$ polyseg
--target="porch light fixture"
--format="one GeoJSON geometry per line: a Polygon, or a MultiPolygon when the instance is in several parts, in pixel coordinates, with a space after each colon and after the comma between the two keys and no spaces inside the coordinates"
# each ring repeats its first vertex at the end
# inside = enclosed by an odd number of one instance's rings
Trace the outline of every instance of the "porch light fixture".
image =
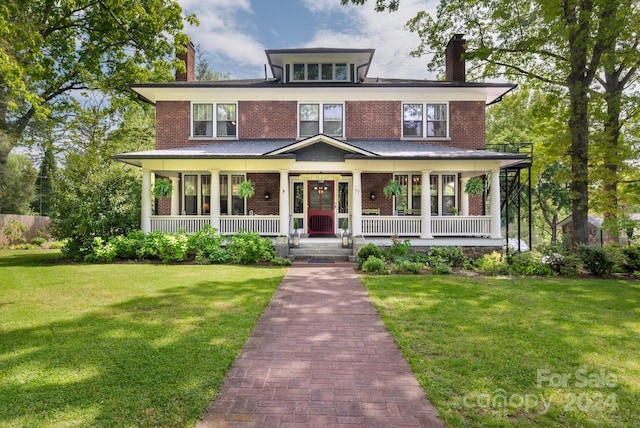
{"type": "Polygon", "coordinates": [[[327,192],[328,188],[327,186],[317,186],[317,185],[313,187],[313,190],[318,192],[321,196],[326,190],[327,192]]]}
{"type": "Polygon", "coordinates": [[[270,200],[271,196],[269,192],[267,190],[264,194],[264,199],[266,200],[270,200]]]}
{"type": "Polygon", "coordinates": [[[369,199],[373,201],[374,200],[376,199],[376,194],[373,192],[371,192],[369,196],[369,199]]]}

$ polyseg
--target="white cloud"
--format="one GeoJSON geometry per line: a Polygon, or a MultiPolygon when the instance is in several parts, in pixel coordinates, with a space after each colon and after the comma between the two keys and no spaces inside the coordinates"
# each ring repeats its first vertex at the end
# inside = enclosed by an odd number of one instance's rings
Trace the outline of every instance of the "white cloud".
{"type": "Polygon", "coordinates": [[[242,25],[242,21],[238,19],[238,15],[253,13],[249,0],[178,0],[186,13],[195,13],[201,25],[194,27],[190,27],[185,30],[199,48],[213,70],[223,72],[227,71],[216,67],[218,63],[231,62],[242,67],[258,66],[264,63],[264,46],[249,33],[242,25]]]}
{"type": "MultiPolygon", "coordinates": [[[[419,37],[404,28],[407,21],[420,10],[436,11],[436,0],[402,0],[398,11],[393,13],[375,12],[373,1],[361,6],[342,6],[339,0],[287,0],[274,9],[274,13],[279,13],[278,8],[291,6],[291,2],[299,2],[317,18],[317,23],[310,23],[307,34],[292,34],[286,26],[271,28],[269,32],[278,36],[289,47],[335,47],[372,48],[376,50],[369,77],[434,78],[425,70],[429,57],[413,58],[408,53],[419,45],[419,37]],[[289,35],[289,39],[282,38],[289,35]]],[[[186,13],[195,13],[200,22],[200,27],[187,27],[186,31],[200,48],[212,69],[222,72],[230,71],[233,77],[259,77],[262,73],[262,65],[265,61],[264,48],[277,48],[281,46],[265,46],[263,41],[258,39],[257,20],[271,18],[267,16],[258,16],[252,9],[250,0],[178,0],[186,13]]]]}
{"type": "Polygon", "coordinates": [[[363,6],[342,6],[339,0],[328,0],[321,2],[314,0],[303,0],[307,8],[314,13],[325,13],[329,12],[342,14],[347,18],[351,25],[340,31],[332,30],[323,30],[316,32],[312,40],[307,43],[307,47],[337,47],[372,48],[376,50],[371,68],[369,72],[370,77],[382,77],[413,78],[418,79],[435,77],[425,69],[430,57],[415,58],[410,56],[410,51],[416,48],[420,41],[417,35],[408,31],[405,27],[406,22],[415,16],[418,11],[423,10],[434,12],[436,7],[436,2],[432,0],[401,0],[398,12],[375,12],[373,2],[368,3],[363,6]]]}

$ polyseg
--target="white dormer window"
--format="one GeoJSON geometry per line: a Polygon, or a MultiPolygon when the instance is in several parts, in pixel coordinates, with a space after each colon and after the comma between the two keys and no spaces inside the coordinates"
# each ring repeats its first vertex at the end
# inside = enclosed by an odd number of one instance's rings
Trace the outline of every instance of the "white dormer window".
{"type": "Polygon", "coordinates": [[[425,104],[419,103],[405,103],[403,106],[403,137],[410,138],[444,138],[448,137],[448,109],[446,103],[429,103],[425,104]]]}
{"type": "Polygon", "coordinates": [[[320,133],[334,137],[343,137],[344,109],[343,104],[335,103],[301,103],[299,106],[299,133],[300,137],[307,137],[314,136],[320,133]]]}
{"type": "Polygon", "coordinates": [[[349,67],[347,63],[294,63],[292,66],[292,70],[291,81],[303,82],[304,81],[349,81],[349,67]]]}
{"type": "Polygon", "coordinates": [[[192,137],[201,138],[207,137],[211,138],[218,137],[237,137],[237,107],[235,103],[194,103],[192,107],[192,137]],[[214,124],[214,110],[215,112],[215,127],[214,124]]]}

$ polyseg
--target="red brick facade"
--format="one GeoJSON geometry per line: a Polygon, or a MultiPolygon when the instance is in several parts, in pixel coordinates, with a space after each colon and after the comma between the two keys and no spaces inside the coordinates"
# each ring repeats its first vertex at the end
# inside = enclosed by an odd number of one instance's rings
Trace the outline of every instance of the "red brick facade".
{"type": "Polygon", "coordinates": [[[242,101],[238,103],[238,136],[242,139],[295,139],[297,135],[297,101],[242,101]]]}
{"type": "Polygon", "coordinates": [[[363,173],[361,178],[362,182],[362,209],[380,209],[380,215],[393,215],[393,202],[391,198],[387,198],[383,193],[383,189],[389,181],[393,178],[393,174],[389,173],[384,174],[380,173],[363,173]],[[373,192],[376,196],[375,200],[371,200],[370,196],[373,192]]]}
{"type": "MultiPolygon", "coordinates": [[[[238,138],[243,139],[297,139],[297,101],[239,101],[238,106],[238,138]]],[[[401,137],[402,123],[402,106],[400,101],[347,101],[345,105],[345,133],[347,139],[397,139],[401,137]]],[[[450,140],[418,140],[426,143],[474,149],[485,149],[485,107],[482,101],[453,101],[449,103],[450,131],[450,140]]],[[[159,101],[156,107],[156,149],[182,148],[211,143],[211,140],[190,140],[190,103],[186,101],[175,101],[167,102],[159,101]]]]}
{"type": "Polygon", "coordinates": [[[485,149],[485,106],[484,102],[478,101],[453,101],[449,103],[450,131],[451,141],[446,143],[447,145],[469,149],[485,149]]]}
{"type": "Polygon", "coordinates": [[[345,103],[346,131],[346,139],[389,139],[393,138],[397,139],[401,137],[401,101],[349,101],[345,103]]]}
{"type": "Polygon", "coordinates": [[[254,183],[255,195],[247,200],[247,210],[253,210],[254,214],[259,215],[277,215],[279,211],[279,187],[280,177],[279,173],[247,173],[247,179],[254,183]],[[265,199],[265,193],[269,193],[269,199],[265,199]]]}
{"type": "Polygon", "coordinates": [[[156,149],[166,149],[191,147],[197,144],[189,140],[190,132],[190,101],[170,101],[172,102],[159,101],[156,105],[156,149]]]}

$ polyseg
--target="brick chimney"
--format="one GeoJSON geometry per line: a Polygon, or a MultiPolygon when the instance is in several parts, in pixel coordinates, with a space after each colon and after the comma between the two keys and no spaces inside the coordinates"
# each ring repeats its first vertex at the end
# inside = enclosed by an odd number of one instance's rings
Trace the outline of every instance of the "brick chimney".
{"type": "Polygon", "coordinates": [[[448,43],[445,50],[446,64],[446,81],[451,82],[465,82],[466,78],[465,60],[464,60],[463,56],[465,52],[465,45],[466,41],[463,34],[455,34],[448,43]]]}
{"type": "Polygon", "coordinates": [[[195,81],[195,49],[194,44],[190,42],[185,46],[186,52],[184,53],[178,53],[177,58],[185,63],[186,73],[181,72],[176,69],[175,78],[176,81],[195,81]]]}

